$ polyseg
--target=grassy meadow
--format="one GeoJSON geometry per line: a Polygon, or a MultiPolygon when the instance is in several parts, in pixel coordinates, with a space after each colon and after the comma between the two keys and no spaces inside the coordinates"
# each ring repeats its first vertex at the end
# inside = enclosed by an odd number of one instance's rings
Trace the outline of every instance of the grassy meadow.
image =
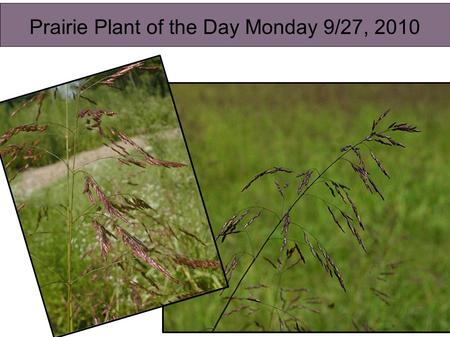
{"type": "MultiPolygon", "coordinates": [[[[275,234],[236,294],[240,300],[232,301],[230,307],[217,327],[217,331],[263,331],[292,329],[279,318],[285,316],[284,308],[301,322],[303,328],[314,331],[445,331],[450,329],[450,260],[448,239],[450,235],[448,156],[450,152],[450,85],[434,84],[173,84],[172,89],[214,231],[218,233],[226,221],[249,206],[262,206],[282,215],[293,196],[280,197],[275,182],[282,186],[289,177],[281,173],[263,177],[244,192],[240,190],[255,174],[275,166],[290,168],[298,172],[316,168],[320,171],[338,156],[342,147],[355,142],[369,133],[374,119],[387,108],[392,110],[384,123],[405,122],[416,125],[423,132],[415,134],[395,133],[395,139],[406,145],[405,149],[374,144],[369,145],[391,176],[388,180],[368,156],[365,147],[361,149],[372,177],[383,194],[385,201],[369,193],[347,163],[343,162],[332,168],[326,175],[350,187],[352,197],[357,204],[366,228],[361,234],[369,253],[364,253],[347,229],[344,235],[333,222],[322,199],[328,202],[336,202],[323,184],[312,187],[291,214],[290,238],[303,241],[303,229],[317,239],[333,258],[343,277],[347,291],[343,291],[335,277],[331,278],[310,254],[306,245],[300,246],[307,262],[295,264],[290,270],[277,271],[267,260],[276,261],[282,240],[281,229],[275,234]]],[[[207,331],[212,328],[229,294],[229,289],[164,307],[164,331],[207,331]]],[[[267,211],[242,233],[229,235],[223,243],[218,242],[221,258],[226,266],[237,255],[239,263],[229,282],[232,289],[259,246],[278,220],[267,211]]]]}
{"type": "MultiPolygon", "coordinates": [[[[59,335],[74,331],[153,308],[198,294],[223,287],[225,283],[215,247],[174,109],[170,95],[161,95],[168,91],[163,73],[154,74],[133,70],[114,84],[119,88],[97,85],[82,94],[89,99],[77,99],[70,93],[80,82],[60,87],[43,101],[37,125],[47,125],[45,132],[19,132],[0,148],[4,151],[9,144],[28,144],[35,140],[40,140],[35,152],[40,155],[31,160],[22,152],[9,164],[11,157],[2,152],[2,157],[10,183],[29,250],[54,334],[59,335]],[[141,166],[121,163],[111,154],[104,158],[95,156],[80,168],[72,169],[68,174],[53,181],[51,176],[56,173],[50,168],[46,175],[40,175],[24,186],[26,176],[49,165],[64,162],[73,163],[66,160],[66,136],[69,136],[69,156],[98,148],[110,141],[101,137],[97,128],[77,114],[84,109],[116,112],[113,116],[103,115],[101,123],[104,133],[114,128],[131,138],[138,137],[144,143],[143,150],[158,159],[186,164],[182,167],[166,167],[158,165],[146,165],[137,146],[128,146],[129,155],[120,157],[125,161],[130,158],[139,159],[141,166]],[[92,177],[106,196],[107,201],[102,200],[97,191],[92,191],[95,203],[91,202],[87,196],[85,178],[92,177]],[[156,84],[151,82],[154,76],[162,76],[164,81],[156,84]],[[164,273],[155,266],[154,261],[164,268],[164,273]],[[65,125],[70,125],[72,132],[66,132],[65,125]],[[41,181],[47,179],[51,182],[46,184],[41,181]]],[[[27,105],[11,118],[11,113],[30,97],[19,100],[6,102],[0,105],[1,134],[15,126],[33,123],[38,110],[37,103],[27,105]]],[[[159,66],[159,61],[154,61],[151,65],[159,66]]]]}

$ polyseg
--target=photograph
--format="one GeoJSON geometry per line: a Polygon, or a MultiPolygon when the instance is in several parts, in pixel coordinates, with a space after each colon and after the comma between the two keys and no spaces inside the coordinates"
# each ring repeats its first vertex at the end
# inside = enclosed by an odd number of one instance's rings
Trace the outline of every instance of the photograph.
{"type": "Polygon", "coordinates": [[[450,149],[450,84],[434,83],[172,83],[171,87],[191,153],[229,285],[227,289],[163,308],[163,332],[406,332],[448,331],[450,327],[450,258],[447,239],[450,235],[448,194],[450,187],[447,162],[450,149]]]}
{"type": "Polygon", "coordinates": [[[2,102],[0,106],[0,155],[53,335],[60,336],[224,288],[227,282],[189,152],[177,114],[160,56],[133,63],[2,102]]]}

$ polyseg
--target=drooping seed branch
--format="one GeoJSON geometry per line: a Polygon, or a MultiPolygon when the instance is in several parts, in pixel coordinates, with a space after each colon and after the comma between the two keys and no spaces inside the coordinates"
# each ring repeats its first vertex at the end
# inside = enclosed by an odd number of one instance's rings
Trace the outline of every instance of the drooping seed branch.
{"type": "Polygon", "coordinates": [[[285,218],[289,215],[292,210],[309,189],[332,167],[342,158],[355,147],[356,147],[367,141],[367,136],[365,138],[356,143],[344,151],[332,162],[323,170],[319,174],[310,184],[303,188],[302,186],[302,191],[292,203],[284,214],[279,220],[272,230],[266,238],[258,250],[256,254],[252,259],[237,283],[223,308],[218,317],[212,329],[213,333],[216,329],[222,319],[231,302],[235,294],[251,269],[271,238],[285,218]]]}

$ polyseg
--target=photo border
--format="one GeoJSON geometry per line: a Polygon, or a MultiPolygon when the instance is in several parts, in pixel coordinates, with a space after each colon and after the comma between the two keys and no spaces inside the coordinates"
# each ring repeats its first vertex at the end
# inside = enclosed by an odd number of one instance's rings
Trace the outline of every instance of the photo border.
{"type": "MultiPolygon", "coordinates": [[[[417,82],[401,82],[403,81],[385,82],[372,81],[366,82],[341,82],[337,81],[323,82],[305,81],[307,82],[295,81],[291,82],[275,81],[262,82],[254,81],[233,82],[221,81],[215,82],[176,81],[168,83],[171,85],[221,85],[225,84],[234,85],[315,85],[334,85],[338,84],[345,85],[375,85],[373,84],[390,85],[402,84],[407,85],[421,84],[430,85],[450,85],[450,82],[421,81],[417,82]]],[[[194,333],[199,334],[231,334],[235,333],[242,334],[292,334],[305,333],[301,331],[245,331],[235,330],[219,331],[185,330],[170,331],[165,329],[164,321],[166,305],[162,305],[162,328],[161,332],[164,334],[190,334],[194,333]]],[[[328,331],[309,331],[306,333],[321,334],[326,334],[349,333],[353,334],[376,333],[388,334],[389,333],[403,334],[408,333],[449,333],[450,330],[379,330],[381,331],[375,330],[370,332],[346,330],[330,330],[328,331]]],[[[222,289],[228,289],[230,286],[227,279],[228,286],[222,289]]]]}

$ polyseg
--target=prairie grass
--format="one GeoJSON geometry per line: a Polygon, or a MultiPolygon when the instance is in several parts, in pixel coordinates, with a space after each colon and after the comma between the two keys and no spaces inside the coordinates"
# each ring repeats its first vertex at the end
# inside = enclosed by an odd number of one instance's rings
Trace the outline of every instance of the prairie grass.
{"type": "MultiPolygon", "coordinates": [[[[337,281],[330,278],[305,249],[301,247],[306,263],[299,262],[286,273],[275,272],[283,238],[282,232],[267,244],[263,259],[259,259],[235,296],[239,299],[229,309],[217,327],[217,331],[235,331],[284,330],[288,328],[272,313],[278,309],[259,310],[255,300],[267,304],[280,303],[279,285],[288,291],[284,298],[298,301],[297,318],[313,331],[396,330],[449,330],[448,303],[449,262],[445,240],[450,231],[447,225],[448,203],[445,196],[449,189],[448,176],[444,174],[445,158],[449,150],[448,131],[449,111],[447,93],[450,87],[446,85],[250,85],[178,85],[173,88],[182,122],[193,153],[193,160],[198,162],[198,173],[215,232],[218,233],[230,216],[251,205],[266,207],[280,212],[286,206],[280,193],[287,179],[282,175],[265,177],[264,183],[256,184],[244,193],[239,192],[255,173],[274,166],[304,170],[322,167],[350,141],[366,134],[372,120],[381,110],[391,107],[393,120],[415,122],[423,132],[417,137],[399,137],[398,141],[407,145],[406,149],[387,151],[381,144],[372,151],[390,177],[390,181],[374,159],[371,164],[371,175],[383,196],[369,195],[347,163],[333,167],[333,175],[346,185],[352,185],[351,198],[357,205],[365,230],[362,235],[367,251],[365,255],[351,235],[342,233],[321,201],[312,195],[303,199],[301,206],[290,214],[291,219],[307,228],[312,237],[318,237],[337,265],[345,283],[346,293],[337,281]],[[254,296],[247,296],[250,288],[254,296]]],[[[216,293],[165,308],[164,327],[166,331],[206,331],[211,329],[226,301],[216,293]]],[[[274,217],[264,214],[248,228],[249,242],[243,246],[241,237],[231,235],[225,239],[226,249],[219,249],[224,260],[232,270],[231,285],[237,281],[252,258],[242,251],[254,252],[273,227],[274,217]]],[[[328,188],[324,185],[313,193],[328,197],[328,188]]],[[[291,224],[288,229],[295,236],[296,226],[291,224]]]]}
{"type": "Polygon", "coordinates": [[[61,87],[43,100],[34,99],[30,104],[24,104],[30,97],[1,105],[1,118],[7,121],[0,129],[2,158],[19,212],[19,216],[54,335],[61,335],[223,287],[225,283],[222,270],[173,106],[170,98],[151,93],[152,86],[137,86],[153,74],[155,63],[150,66],[143,65],[115,70],[61,87]],[[49,178],[57,172],[51,171],[41,179],[48,179],[49,183],[28,184],[28,193],[22,195],[22,174],[55,162],[64,164],[66,173],[54,182],[49,178]],[[96,158],[80,166],[76,165],[76,155],[85,150],[91,150],[103,145],[111,149],[114,155],[96,158]],[[132,139],[135,134],[139,137],[141,144],[132,139]],[[144,70],[142,79],[139,70],[144,70]]]}
{"type": "MultiPolygon", "coordinates": [[[[173,110],[170,96],[160,97],[159,92],[147,86],[133,86],[129,85],[123,90],[116,90],[103,86],[92,88],[90,96],[95,97],[95,105],[83,100],[86,107],[94,108],[99,107],[106,110],[118,110],[124,113],[118,114],[112,119],[103,119],[104,126],[108,127],[114,124],[120,125],[122,130],[127,131],[130,136],[158,132],[175,127],[172,116],[173,110]]],[[[14,115],[11,119],[10,114],[19,104],[8,101],[0,105],[0,122],[3,131],[15,126],[32,122],[37,112],[36,104],[29,104],[14,115]]],[[[64,99],[53,99],[49,97],[43,101],[41,109],[42,113],[39,119],[40,124],[64,125],[65,121],[64,109],[65,105],[64,99]]],[[[41,140],[41,146],[52,149],[57,154],[61,155],[65,152],[64,135],[60,132],[55,132],[54,127],[41,140]]],[[[79,132],[78,147],[79,152],[98,147],[102,145],[102,140],[94,133],[84,128],[80,128],[79,132]]],[[[50,164],[58,161],[54,157],[44,156],[33,164],[39,166],[50,164]]],[[[30,140],[30,134],[16,134],[15,143],[20,143],[26,140],[30,140]]],[[[19,158],[12,167],[18,168],[23,166],[24,161],[19,158]]],[[[144,79],[148,78],[149,74],[143,74],[144,79]]],[[[70,122],[74,122],[75,116],[70,116],[74,118],[70,122]]]]}

